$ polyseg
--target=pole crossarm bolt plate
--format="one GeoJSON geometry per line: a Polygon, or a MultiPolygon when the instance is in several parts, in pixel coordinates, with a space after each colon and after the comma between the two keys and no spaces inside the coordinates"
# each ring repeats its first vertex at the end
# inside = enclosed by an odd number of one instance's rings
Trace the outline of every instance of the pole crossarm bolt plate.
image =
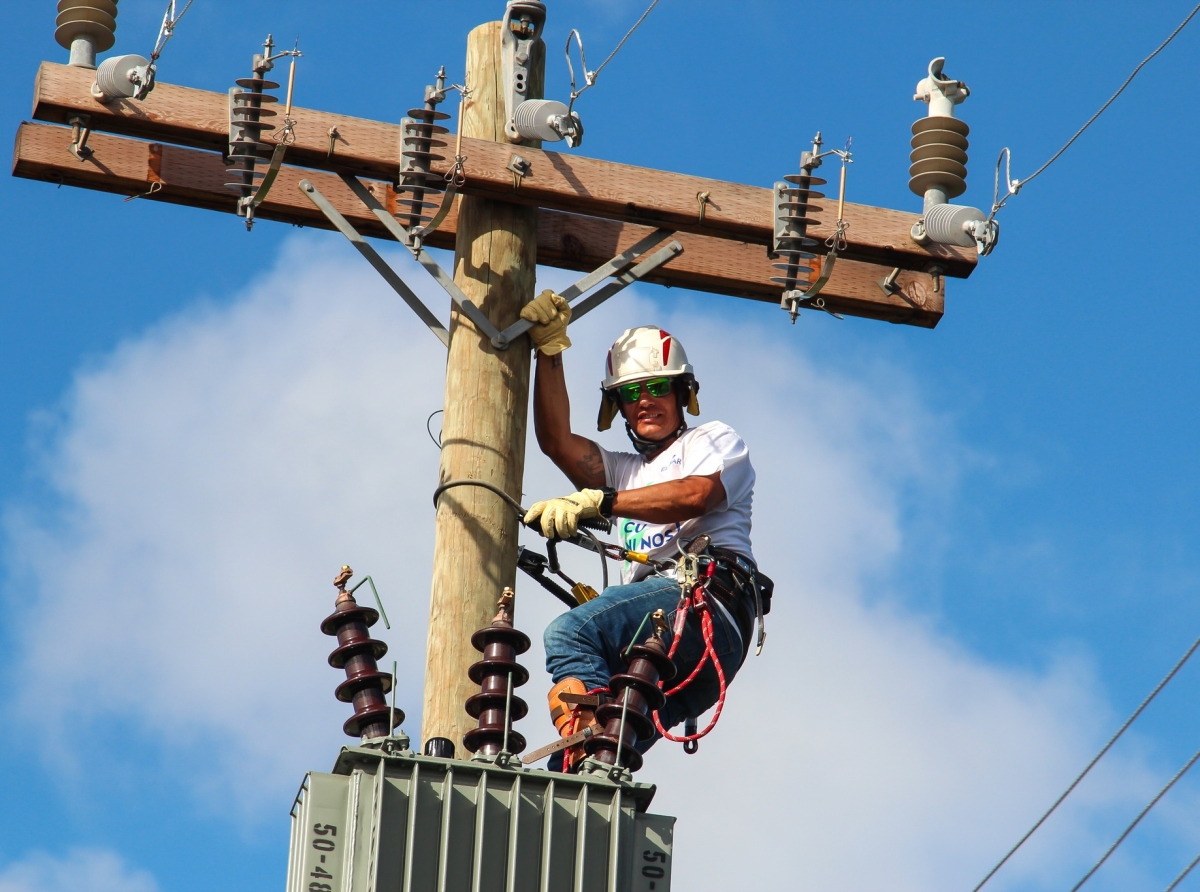
{"type": "MultiPolygon", "coordinates": [[[[675,239],[639,263],[636,259],[672,236],[674,231],[659,228],[563,291],[562,296],[573,302],[611,276],[613,280],[572,307],[573,315],[577,320],[611,297],[682,253],[684,247],[675,239]]],[[[340,178],[397,241],[409,248],[414,257],[497,350],[505,350],[534,324],[522,319],[502,330],[498,329],[476,304],[467,297],[437,262],[413,237],[413,233],[397,221],[356,177],[341,173],[340,178]]],[[[444,345],[449,346],[449,332],[416,294],[353,226],[308,179],[299,182],[299,189],[353,245],[444,345]]]]}

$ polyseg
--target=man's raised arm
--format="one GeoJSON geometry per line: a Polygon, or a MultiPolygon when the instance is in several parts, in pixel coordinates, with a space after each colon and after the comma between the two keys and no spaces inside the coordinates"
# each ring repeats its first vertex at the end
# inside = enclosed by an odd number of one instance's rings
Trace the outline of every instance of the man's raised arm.
{"type": "Polygon", "coordinates": [[[559,295],[546,289],[523,308],[521,314],[523,318],[535,323],[528,333],[536,349],[536,373],[534,391],[534,425],[539,447],[579,489],[605,486],[605,471],[599,447],[589,439],[573,434],[570,427],[570,408],[561,355],[571,343],[566,331],[571,314],[569,303],[559,295]]]}
{"type": "Polygon", "coordinates": [[[561,353],[548,356],[538,352],[534,393],[534,426],[539,447],[578,488],[605,486],[605,469],[599,448],[596,443],[571,431],[569,398],[566,387],[561,353]]]}

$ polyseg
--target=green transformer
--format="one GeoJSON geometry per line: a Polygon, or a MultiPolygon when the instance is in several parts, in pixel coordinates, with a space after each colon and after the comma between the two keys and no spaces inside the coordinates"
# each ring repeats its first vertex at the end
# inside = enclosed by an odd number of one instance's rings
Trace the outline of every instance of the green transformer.
{"type": "Polygon", "coordinates": [[[409,749],[406,737],[370,740],[370,745],[343,747],[332,773],[309,772],[293,806],[287,892],[670,892],[674,818],[645,813],[656,787],[629,781],[624,772],[564,774],[526,768],[515,758],[459,760],[419,755],[409,749]]]}

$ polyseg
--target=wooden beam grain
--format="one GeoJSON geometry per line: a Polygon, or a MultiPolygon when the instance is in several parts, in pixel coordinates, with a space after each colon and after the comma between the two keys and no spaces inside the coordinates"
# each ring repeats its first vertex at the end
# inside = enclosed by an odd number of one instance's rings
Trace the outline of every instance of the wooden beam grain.
{"type": "MultiPolygon", "coordinates": [[[[12,170],[15,176],[125,195],[138,195],[157,189],[148,199],[235,213],[236,194],[222,185],[226,179],[222,158],[216,153],[94,133],[89,142],[94,154],[82,163],[69,154],[70,129],[26,122],[18,129],[12,170]]],[[[677,236],[685,252],[647,277],[646,282],[778,303],[781,289],[769,280],[774,272],[762,246],[682,232],[677,236]]],[[[889,268],[840,258],[823,293],[831,309],[842,314],[933,328],[944,312],[944,279],[939,288],[928,274],[903,271],[897,279],[902,293],[888,296],[875,284],[889,272],[889,268]]],[[[650,233],[650,227],[545,210],[539,214],[538,257],[540,264],[582,271],[593,269],[650,233]]],[[[298,182],[308,177],[365,236],[389,238],[383,226],[365,209],[335,175],[299,169],[285,163],[274,186],[257,213],[258,218],[324,229],[332,228],[323,216],[299,191],[298,182]]],[[[454,248],[458,216],[454,209],[427,241],[433,247],[454,248]]],[[[386,207],[395,198],[389,184],[376,181],[369,184],[386,207]]]]}
{"type": "MultiPolygon", "coordinates": [[[[514,190],[512,173],[506,168],[515,148],[485,140],[463,139],[467,159],[465,193],[633,224],[664,227],[711,237],[767,246],[773,236],[771,189],[608,162],[576,155],[522,147],[516,150],[531,163],[531,171],[514,190]],[[703,220],[699,220],[698,194],[709,193],[703,220]]],[[[90,95],[93,71],[43,62],[36,77],[33,118],[63,124],[72,113],[88,113],[94,129],[185,146],[224,152],[228,130],[226,94],[159,83],[145,101],[119,100],[103,106],[90,95]]],[[[399,125],[296,107],[296,142],[288,151],[293,164],[317,169],[337,170],[375,179],[395,180],[398,162],[399,125]],[[328,158],[329,128],[337,127],[338,136],[333,159],[328,158]]],[[[908,235],[916,214],[847,202],[847,258],[923,272],[936,263],[946,276],[967,277],[977,264],[975,250],[935,245],[920,247],[908,235]]],[[[822,241],[833,232],[834,202],[827,199],[812,234],[822,241]]],[[[434,169],[445,172],[449,164],[441,160],[434,169]]]]}

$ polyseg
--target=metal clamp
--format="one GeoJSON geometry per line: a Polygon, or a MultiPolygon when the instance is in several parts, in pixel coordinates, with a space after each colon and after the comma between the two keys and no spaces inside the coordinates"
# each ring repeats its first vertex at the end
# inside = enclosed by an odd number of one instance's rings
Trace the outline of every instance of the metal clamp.
{"type": "MultiPolygon", "coordinates": [[[[479,307],[470,299],[422,246],[416,232],[408,230],[395,219],[356,177],[340,173],[340,178],[394,238],[409,249],[417,261],[449,295],[456,305],[489,340],[496,350],[505,350],[534,324],[522,318],[500,331],[479,307]]],[[[671,230],[657,229],[560,293],[570,302],[590,291],[611,275],[613,280],[572,307],[573,318],[578,319],[611,297],[683,252],[682,246],[676,239],[640,262],[635,263],[637,258],[674,234],[671,230]]],[[[300,190],[351,243],[442,342],[449,346],[449,332],[416,294],[353,226],[309,180],[305,179],[299,183],[300,190]]],[[[420,229],[434,229],[433,220],[420,229]]]]}
{"type": "Polygon", "coordinates": [[[72,114],[67,119],[67,123],[72,126],[72,142],[69,148],[70,153],[79,161],[85,161],[93,154],[93,150],[87,144],[91,131],[90,116],[85,114],[72,114]]]}

